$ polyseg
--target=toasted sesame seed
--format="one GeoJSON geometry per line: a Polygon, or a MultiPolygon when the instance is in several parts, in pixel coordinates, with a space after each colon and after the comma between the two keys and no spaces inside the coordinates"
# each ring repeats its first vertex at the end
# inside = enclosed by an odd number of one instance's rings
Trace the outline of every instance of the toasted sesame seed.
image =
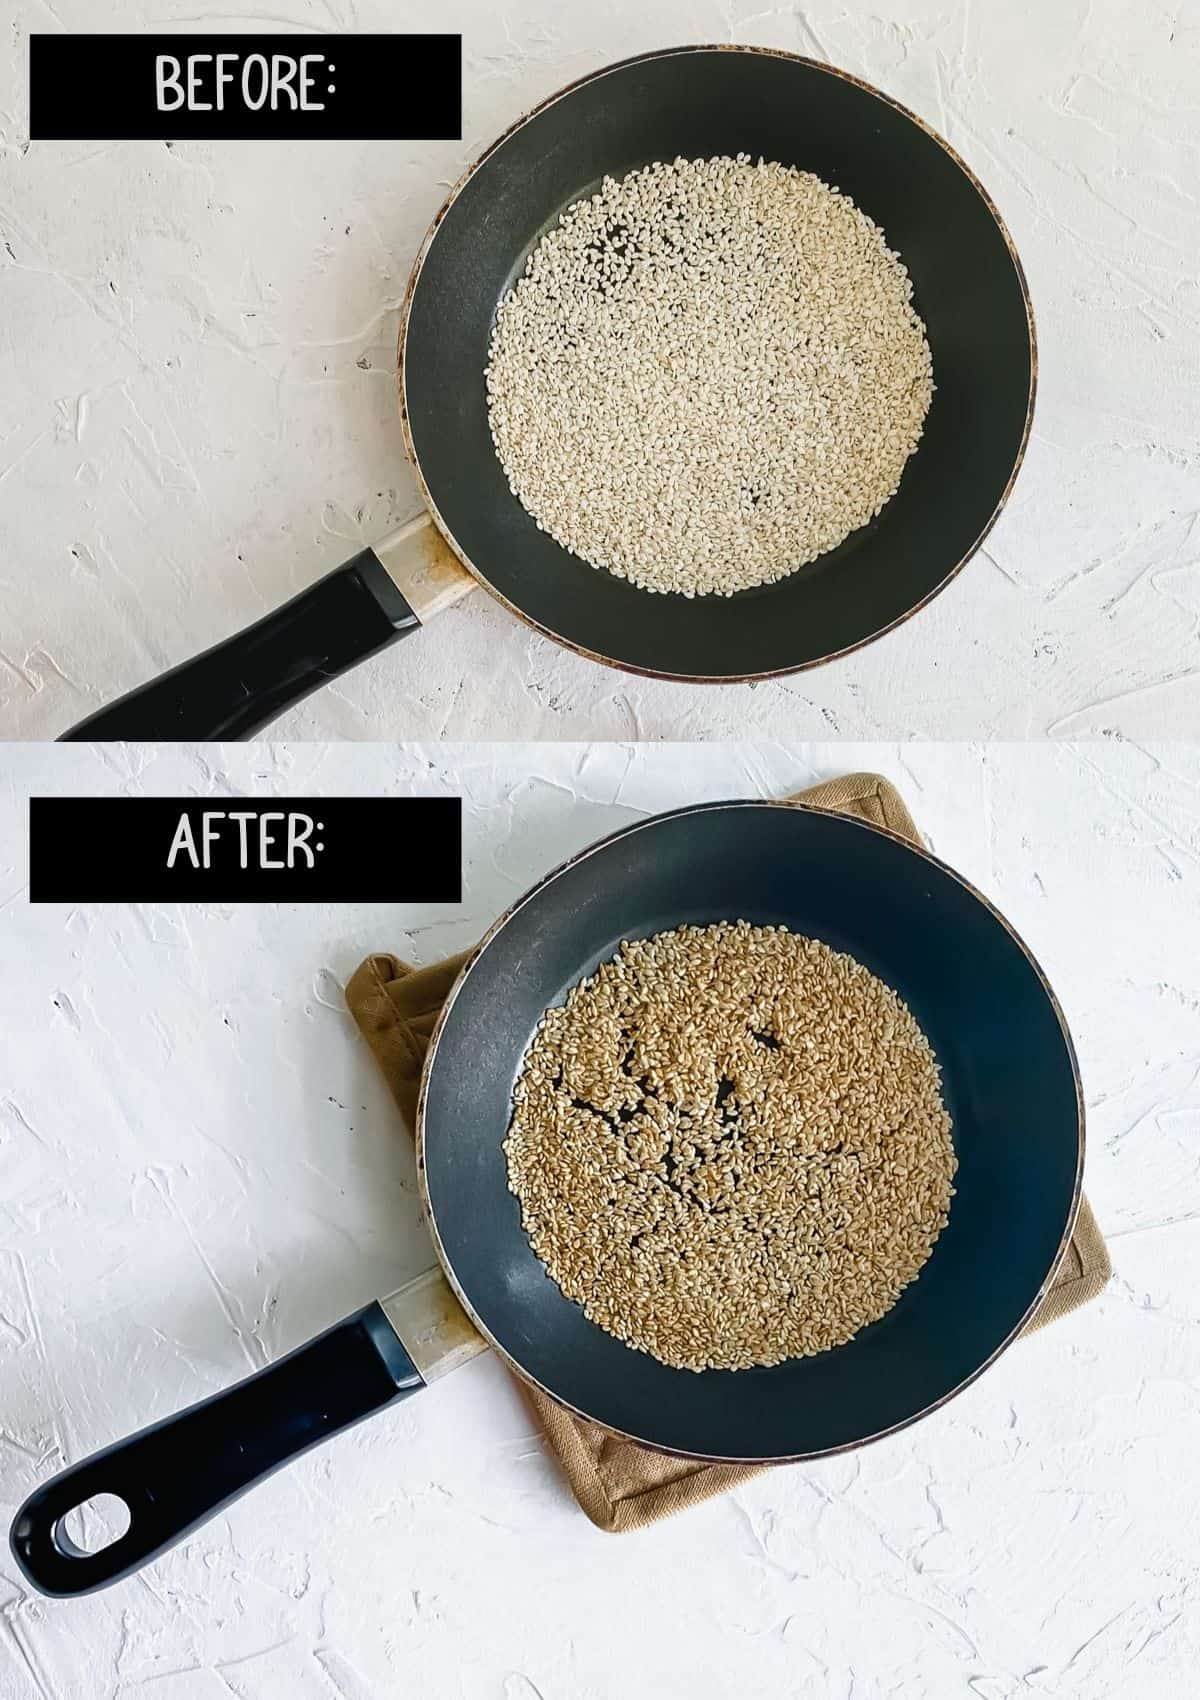
{"type": "Polygon", "coordinates": [[[577,556],[649,591],[724,595],[781,579],[835,547],[882,511],[919,441],[934,389],[930,351],[906,269],[881,230],[849,197],[807,172],[741,155],[645,166],[571,206],[531,252],[525,270],[498,308],[486,377],[491,434],[510,488],[540,527],[577,556]]]}
{"type": "Polygon", "coordinates": [[[602,1329],[673,1367],[741,1369],[831,1350],[886,1314],[923,1267],[948,1217],[956,1159],[936,1058],[924,1033],[899,995],[854,958],[785,928],[737,922],[681,928],[629,942],[545,1014],[522,1063],[505,1144],[509,1187],[519,1200],[525,1231],[553,1281],[602,1329]]]}

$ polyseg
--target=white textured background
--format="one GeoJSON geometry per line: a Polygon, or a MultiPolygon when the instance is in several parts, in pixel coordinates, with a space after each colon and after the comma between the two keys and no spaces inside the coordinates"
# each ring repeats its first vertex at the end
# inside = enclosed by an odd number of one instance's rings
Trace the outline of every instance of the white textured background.
{"type": "Polygon", "coordinates": [[[1073,1024],[1091,1111],[1086,1185],[1112,1246],[1117,1277],[1099,1302],[1014,1347],[968,1392],[914,1429],[853,1456],[769,1473],[726,1498],[635,1536],[603,1536],[577,1511],[507,1375],[487,1357],[300,1461],[139,1577],[84,1602],[52,1603],[24,1591],[6,1554],[0,1561],[0,1694],[7,1700],[372,1700],[403,1693],[444,1700],[742,1700],[747,1696],[940,1700],[1191,1700],[1200,1645],[1200,754],[1176,748],[1025,746],[400,747],[96,750],[11,748],[0,767],[0,1012],[6,1059],[0,1089],[0,1517],[56,1467],[243,1374],[423,1267],[410,1144],[341,999],[344,979],[371,948],[428,961],[471,942],[502,907],[559,858],[641,813],[707,796],[779,795],[857,764],[894,777],[937,850],[1000,903],[1042,961],[1073,1024]],[[25,900],[25,797],[30,792],[204,795],[451,791],[467,798],[464,906],[35,907],[25,900]]]}
{"type": "MultiPolygon", "coordinates": [[[[1043,374],[1035,434],[1015,496],[982,556],[921,616],[867,651],[791,682],[724,688],[660,685],[602,669],[538,638],[480,593],[423,637],[375,660],[285,717],[279,735],[621,737],[1085,735],[1115,728],[1138,738],[1200,732],[1197,396],[1200,392],[1200,13],[1173,0],[895,0],[881,6],[814,0],[803,8],[742,0],[278,0],[242,11],[233,0],[0,0],[0,731],[13,738],[54,735],[104,700],[261,614],[418,507],[396,416],[393,364],[397,309],[416,247],[449,182],[498,132],[556,87],[620,56],[682,41],[762,42],[826,59],[878,83],[947,134],[996,197],[1026,263],[1039,323],[1043,374]],[[456,29],[465,35],[465,135],[461,143],[277,144],[26,143],[25,38],[30,30],[175,28],[456,29]]],[[[380,87],[380,100],[403,103],[404,89],[380,87]]]]}

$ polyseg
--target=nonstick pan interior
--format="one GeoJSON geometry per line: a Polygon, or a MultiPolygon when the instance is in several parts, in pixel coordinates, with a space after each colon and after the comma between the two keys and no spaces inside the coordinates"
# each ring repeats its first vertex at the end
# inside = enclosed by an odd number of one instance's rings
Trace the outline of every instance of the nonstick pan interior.
{"type": "Polygon", "coordinates": [[[1054,999],[1025,948],[995,911],[943,865],[889,834],[845,817],[780,804],[714,804],[653,818],[606,841],[543,883],[494,930],[453,994],[434,1046],[422,1101],[422,1164],[435,1233],[448,1270],[479,1324],[522,1372],[567,1404],[614,1430],[670,1451],[741,1460],[807,1456],[851,1446],[912,1421],[973,1378],[1018,1330],[1047,1284],[1074,1218],[1082,1160],[1082,1115],[1073,1050],[1054,999]],[[843,1348],[762,1370],[689,1372],[671,1369],[607,1336],[559,1291],[527,1244],[501,1150],[520,1061],[543,1011],[627,938],[677,925],[738,918],[787,926],[852,953],[906,998],[940,1058],[959,1164],[950,1219],[923,1271],[892,1311],[843,1348]]]}
{"type": "Polygon", "coordinates": [[[579,84],[539,109],[493,148],[445,209],[419,266],[401,339],[401,389],[411,450],[435,515],[465,562],[518,613],[574,648],[627,668],[678,677],[735,678],[794,670],[848,650],[902,620],[942,587],[978,545],[1003,501],[1023,452],[1033,393],[1033,332],[1021,270],[992,205],[959,160],[916,118],[865,85],[811,61],[762,50],[691,48],[626,61],[579,84]],[[723,598],[650,595],[570,555],[536,525],[509,490],[489,436],[483,375],[496,308],[534,244],[567,205],[601,181],[650,162],[740,152],[809,169],[849,194],[882,228],[914,278],[915,304],[927,326],[937,387],[922,443],[883,514],[830,554],[774,585],[723,598]]]}

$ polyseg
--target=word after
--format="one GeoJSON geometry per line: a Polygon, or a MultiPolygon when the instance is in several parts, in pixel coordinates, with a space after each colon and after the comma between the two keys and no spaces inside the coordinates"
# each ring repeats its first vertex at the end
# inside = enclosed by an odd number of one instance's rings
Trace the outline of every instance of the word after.
{"type": "Polygon", "coordinates": [[[167,853],[166,866],[171,870],[182,857],[194,869],[209,869],[229,852],[231,838],[235,844],[239,867],[244,870],[253,866],[268,872],[302,866],[314,868],[317,854],[325,849],[323,841],[313,842],[315,832],[323,831],[323,823],[305,813],[273,810],[205,810],[199,816],[198,829],[188,811],[181,812],[167,853]]]}
{"type": "Polygon", "coordinates": [[[118,797],[96,798],[32,797],[29,820],[29,895],[32,902],[413,902],[458,903],[461,899],[461,799],[451,797],[222,799],[118,797]]]}
{"type": "Polygon", "coordinates": [[[29,43],[30,139],[187,141],[191,140],[456,139],[461,136],[461,36],[453,34],[80,34],[32,33],[29,43]]]}

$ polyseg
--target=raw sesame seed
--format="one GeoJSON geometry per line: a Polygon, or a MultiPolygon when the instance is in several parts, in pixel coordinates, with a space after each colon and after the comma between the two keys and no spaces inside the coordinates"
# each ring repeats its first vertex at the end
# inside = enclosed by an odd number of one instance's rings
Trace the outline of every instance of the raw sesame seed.
{"type": "Polygon", "coordinates": [[[571,206],[531,252],[524,272],[498,308],[486,374],[490,429],[509,487],[538,524],[570,552],[649,591],[719,596],[778,580],[833,549],[882,511],[919,441],[934,389],[930,351],[907,271],[879,228],[849,197],[807,172],[743,155],[645,166],[571,206]]]}

